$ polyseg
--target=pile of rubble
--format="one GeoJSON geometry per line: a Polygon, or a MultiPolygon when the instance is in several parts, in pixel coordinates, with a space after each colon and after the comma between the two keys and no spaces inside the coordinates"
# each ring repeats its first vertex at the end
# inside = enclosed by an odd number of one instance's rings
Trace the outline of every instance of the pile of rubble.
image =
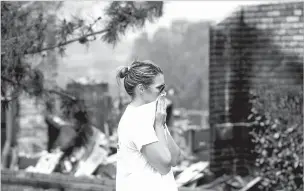
{"type": "MultiPolygon", "coordinates": [[[[79,147],[75,147],[70,154],[64,153],[61,148],[60,145],[54,149],[50,152],[44,151],[31,157],[27,156],[20,156],[21,161],[20,162],[19,168],[29,172],[34,172],[48,174],[55,172],[72,175],[76,177],[82,176],[107,177],[111,179],[115,179],[116,169],[116,141],[117,137],[115,133],[111,136],[107,136],[98,129],[92,126],[93,133],[87,144],[79,147]]],[[[49,120],[58,128],[70,128],[66,126],[70,125],[64,122],[63,120],[56,116],[52,116],[49,120]]],[[[57,139],[61,139],[62,135],[58,135],[57,139]]]]}
{"type": "MultiPolygon", "coordinates": [[[[29,172],[34,172],[48,174],[55,172],[72,175],[76,177],[84,176],[89,177],[101,178],[105,177],[109,179],[115,180],[116,172],[116,150],[117,134],[113,132],[112,136],[107,136],[95,127],[94,129],[93,136],[85,146],[76,149],[67,157],[61,157],[64,155],[63,151],[58,148],[53,150],[50,153],[45,151],[36,156],[37,158],[36,163],[29,166],[24,169],[29,172]]],[[[256,184],[260,181],[260,177],[256,178],[250,177],[243,178],[239,176],[231,176],[225,175],[215,179],[215,178],[209,169],[209,161],[200,161],[197,157],[193,156],[189,153],[184,153],[179,165],[173,168],[174,175],[178,186],[181,190],[185,188],[195,190],[216,190],[220,191],[231,190],[231,191],[236,190],[246,191],[251,189],[256,184]]],[[[54,117],[53,121],[62,126],[65,124],[57,118],[59,117],[54,117]]]]}
{"type": "Polygon", "coordinates": [[[243,177],[236,175],[225,175],[215,178],[213,174],[209,169],[209,162],[200,161],[186,166],[181,165],[173,168],[174,173],[177,184],[179,186],[180,190],[197,191],[244,191],[257,190],[257,187],[256,187],[261,180],[261,177],[250,177],[252,176],[243,177]]]}

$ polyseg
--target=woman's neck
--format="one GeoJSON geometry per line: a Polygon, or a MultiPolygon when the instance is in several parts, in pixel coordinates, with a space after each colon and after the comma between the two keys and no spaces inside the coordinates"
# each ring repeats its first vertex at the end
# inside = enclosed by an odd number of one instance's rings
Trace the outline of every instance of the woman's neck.
{"type": "Polygon", "coordinates": [[[138,107],[145,104],[145,102],[143,100],[134,98],[130,103],[130,105],[134,107],[138,107]]]}

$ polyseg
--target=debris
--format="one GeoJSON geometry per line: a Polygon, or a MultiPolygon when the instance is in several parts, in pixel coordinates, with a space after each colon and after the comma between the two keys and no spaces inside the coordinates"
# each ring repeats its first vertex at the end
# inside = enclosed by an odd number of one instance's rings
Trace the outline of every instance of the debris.
{"type": "Polygon", "coordinates": [[[74,175],[77,176],[81,176],[85,175],[88,176],[92,174],[97,168],[100,164],[105,164],[107,159],[108,152],[108,148],[106,148],[107,142],[105,138],[105,135],[98,130],[96,129],[94,129],[94,137],[92,140],[93,148],[89,155],[87,159],[83,160],[80,161],[77,170],[74,175]]]}
{"type": "Polygon", "coordinates": [[[18,162],[19,170],[24,170],[28,167],[31,166],[35,166],[37,163],[40,157],[29,157],[21,155],[19,155],[19,160],[18,162]]]}
{"type": "Polygon", "coordinates": [[[52,153],[47,153],[40,158],[37,163],[35,167],[31,166],[26,169],[26,171],[33,172],[49,174],[53,172],[60,159],[63,154],[63,152],[59,150],[56,150],[52,153]]]}
{"type": "Polygon", "coordinates": [[[263,179],[261,177],[257,177],[255,178],[249,182],[246,186],[239,190],[240,191],[247,191],[263,179]]]}
{"type": "Polygon", "coordinates": [[[117,153],[116,153],[114,154],[113,154],[107,157],[106,162],[106,164],[112,164],[116,163],[117,159],[117,153]]]}
{"type": "Polygon", "coordinates": [[[236,176],[235,178],[242,186],[243,188],[246,184],[244,180],[243,180],[241,176],[236,176]]]}
{"type": "Polygon", "coordinates": [[[103,164],[99,165],[99,166],[95,173],[92,174],[95,175],[98,177],[103,178],[101,177],[106,177],[110,179],[115,180],[116,176],[116,165],[112,163],[107,163],[109,164],[103,164]]]}
{"type": "Polygon", "coordinates": [[[207,184],[205,184],[199,187],[202,189],[215,189],[213,188],[217,187],[222,184],[230,180],[231,179],[233,178],[230,176],[224,175],[222,176],[217,178],[213,181],[207,184]]]}
{"type": "Polygon", "coordinates": [[[187,184],[197,180],[203,177],[204,175],[203,171],[209,166],[209,162],[203,162],[201,161],[191,165],[187,168],[181,173],[177,176],[176,181],[177,185],[180,187],[187,184]]]}

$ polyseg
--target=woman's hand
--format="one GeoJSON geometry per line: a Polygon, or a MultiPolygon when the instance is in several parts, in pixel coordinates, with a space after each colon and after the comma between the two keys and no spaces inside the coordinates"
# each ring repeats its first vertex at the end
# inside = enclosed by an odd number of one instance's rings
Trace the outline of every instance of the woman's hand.
{"type": "Polygon", "coordinates": [[[166,101],[164,96],[160,96],[157,102],[156,107],[155,124],[155,126],[163,126],[165,124],[166,120],[167,113],[166,112],[166,101]]]}

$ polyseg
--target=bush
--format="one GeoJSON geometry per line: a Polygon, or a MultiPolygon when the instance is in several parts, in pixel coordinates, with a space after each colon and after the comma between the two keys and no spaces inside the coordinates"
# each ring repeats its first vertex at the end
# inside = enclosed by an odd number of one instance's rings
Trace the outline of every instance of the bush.
{"type": "Polygon", "coordinates": [[[252,92],[252,108],[250,116],[247,118],[254,124],[251,133],[254,145],[254,151],[256,158],[256,166],[260,169],[259,172],[263,179],[260,189],[265,190],[279,190],[290,191],[303,190],[303,117],[303,90],[302,86],[274,88],[275,87],[264,86],[252,92]]]}

